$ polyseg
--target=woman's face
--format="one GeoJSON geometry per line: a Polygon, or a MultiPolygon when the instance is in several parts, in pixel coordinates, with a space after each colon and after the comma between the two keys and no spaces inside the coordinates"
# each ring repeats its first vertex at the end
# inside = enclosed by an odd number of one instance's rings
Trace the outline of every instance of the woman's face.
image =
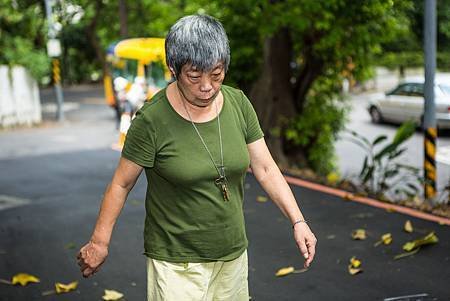
{"type": "Polygon", "coordinates": [[[212,102],[220,91],[221,86],[225,76],[225,71],[222,63],[218,63],[209,71],[198,71],[195,66],[188,64],[184,65],[181,70],[180,75],[177,79],[177,84],[183,95],[186,100],[193,105],[200,107],[205,107],[212,103],[212,102]]]}

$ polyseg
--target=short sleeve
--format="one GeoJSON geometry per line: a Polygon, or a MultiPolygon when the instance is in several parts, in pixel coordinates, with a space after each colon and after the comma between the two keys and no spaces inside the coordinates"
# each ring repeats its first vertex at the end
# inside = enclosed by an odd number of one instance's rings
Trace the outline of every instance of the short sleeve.
{"type": "Polygon", "coordinates": [[[242,100],[243,112],[246,123],[246,135],[245,139],[247,144],[249,144],[258,140],[265,136],[261,128],[258,120],[257,115],[250,101],[241,90],[242,100]]]}
{"type": "Polygon", "coordinates": [[[132,121],[127,133],[121,156],[143,167],[148,167],[150,168],[154,166],[155,155],[156,151],[156,139],[155,130],[151,122],[146,119],[141,111],[138,111],[137,115],[132,121]]]}

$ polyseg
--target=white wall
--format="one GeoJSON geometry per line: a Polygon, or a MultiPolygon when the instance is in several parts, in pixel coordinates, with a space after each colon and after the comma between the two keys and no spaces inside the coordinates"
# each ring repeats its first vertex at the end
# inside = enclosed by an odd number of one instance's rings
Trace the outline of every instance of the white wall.
{"type": "Polygon", "coordinates": [[[29,74],[25,68],[19,66],[13,67],[10,71],[8,66],[0,65],[0,127],[9,127],[19,125],[30,125],[40,123],[42,118],[38,86],[36,80],[29,74]]]}

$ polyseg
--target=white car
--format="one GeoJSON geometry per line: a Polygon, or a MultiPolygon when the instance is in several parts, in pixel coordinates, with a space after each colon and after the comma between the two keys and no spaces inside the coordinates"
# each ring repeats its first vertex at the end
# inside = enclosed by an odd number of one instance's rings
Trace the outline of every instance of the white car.
{"type": "MultiPolygon", "coordinates": [[[[417,124],[422,126],[424,111],[424,77],[411,77],[406,79],[391,91],[386,93],[385,96],[369,102],[368,110],[373,123],[380,123],[384,121],[399,123],[409,120],[414,120],[417,124]]],[[[437,127],[441,129],[450,129],[450,76],[435,76],[435,83],[434,94],[435,92],[436,117],[437,127]]]]}

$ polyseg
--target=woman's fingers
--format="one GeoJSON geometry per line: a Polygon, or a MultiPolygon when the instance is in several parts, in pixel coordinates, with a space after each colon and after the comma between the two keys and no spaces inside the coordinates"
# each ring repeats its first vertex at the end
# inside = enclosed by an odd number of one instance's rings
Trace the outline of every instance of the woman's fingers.
{"type": "Polygon", "coordinates": [[[301,253],[305,260],[304,265],[305,269],[309,267],[313,260],[315,255],[315,249],[317,240],[314,235],[311,231],[306,223],[300,223],[294,229],[294,234],[297,245],[301,253]]]}
{"type": "Polygon", "coordinates": [[[308,249],[309,256],[308,257],[306,261],[305,262],[305,267],[309,267],[309,266],[313,260],[315,255],[315,244],[309,244],[311,245],[307,245],[308,249]]]}
{"type": "Polygon", "coordinates": [[[83,269],[81,270],[83,277],[87,278],[88,277],[92,275],[94,270],[94,269],[91,268],[87,266],[86,265],[85,269],[83,269]]]}
{"type": "Polygon", "coordinates": [[[87,243],[80,251],[77,256],[78,264],[82,273],[83,277],[88,277],[92,275],[97,272],[104,261],[108,253],[107,246],[101,245],[97,245],[91,242],[87,243]]]}
{"type": "Polygon", "coordinates": [[[298,242],[298,246],[302,255],[305,259],[308,259],[309,255],[308,249],[306,245],[304,240],[298,242]]]}

